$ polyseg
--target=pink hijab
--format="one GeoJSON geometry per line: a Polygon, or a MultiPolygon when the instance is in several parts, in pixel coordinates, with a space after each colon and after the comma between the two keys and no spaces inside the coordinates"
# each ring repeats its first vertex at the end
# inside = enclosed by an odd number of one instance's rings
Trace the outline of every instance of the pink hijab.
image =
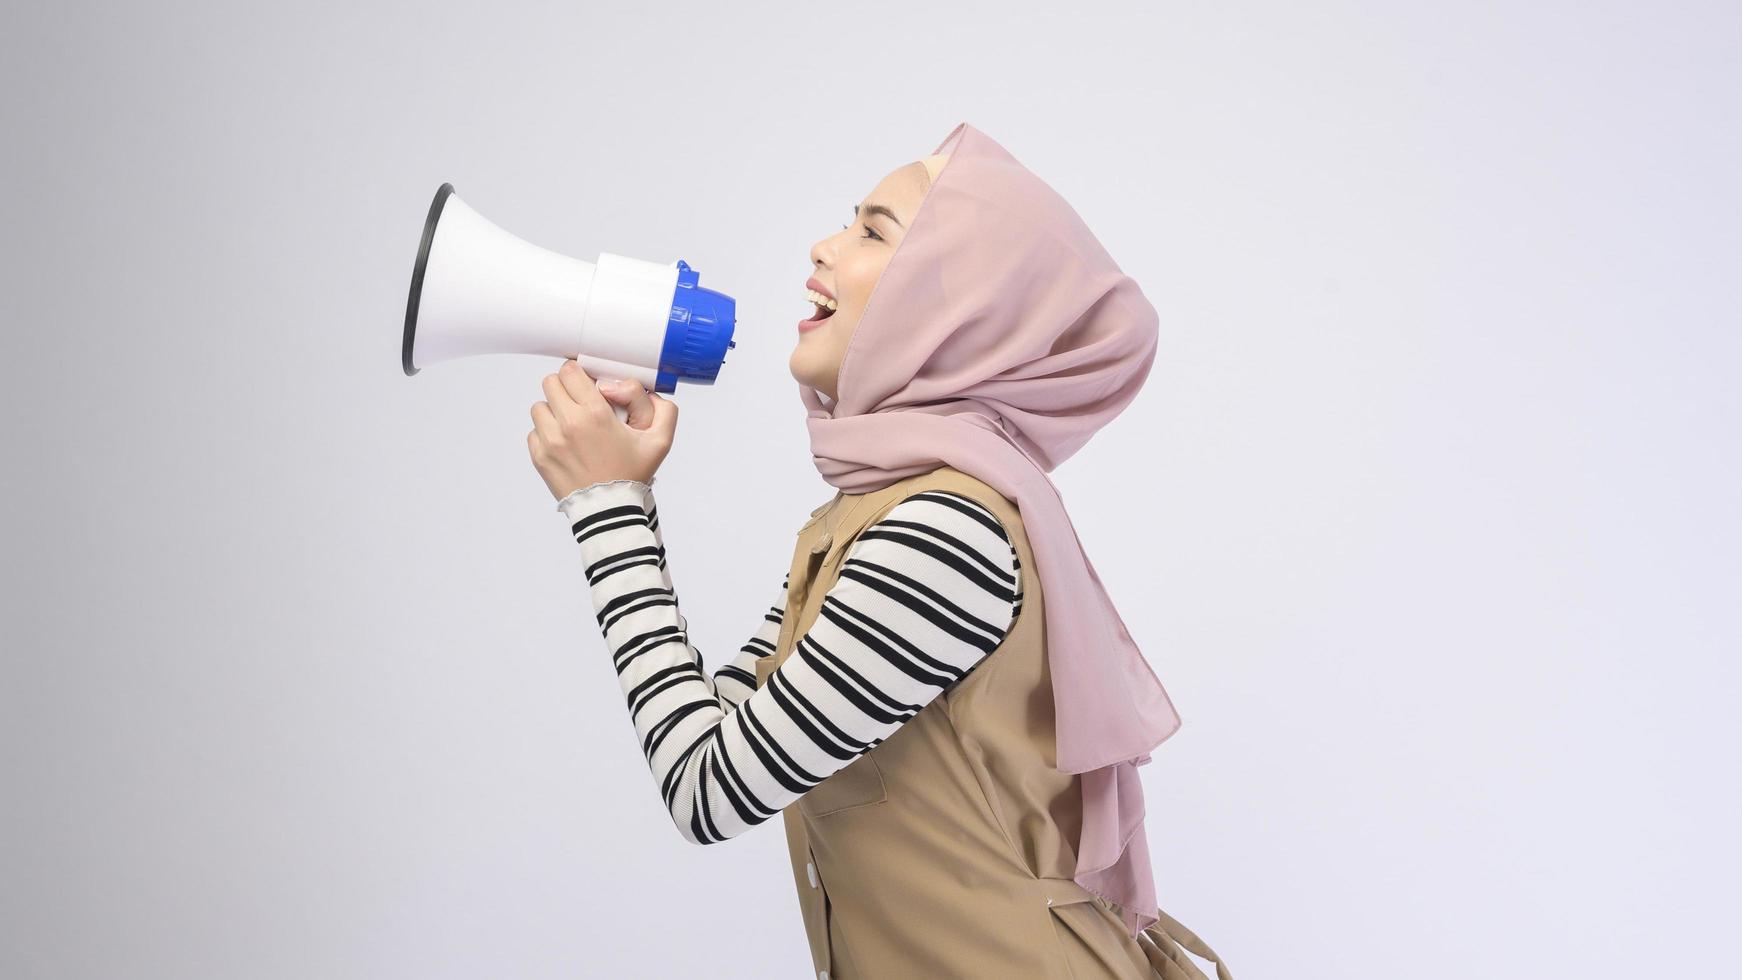
{"type": "Polygon", "coordinates": [[[1084,819],[1074,880],[1122,908],[1133,936],[1156,921],[1157,902],[1143,823],[1145,807],[1137,768],[1181,723],[1171,701],[1125,628],[1082,547],[1048,473],[1069,458],[1134,399],[1150,371],[1158,346],[1158,315],[1134,281],[1122,272],[1068,203],[991,138],[963,122],[933,152],[951,152],[874,289],[841,363],[837,402],[801,383],[813,460],[825,481],[848,494],[866,493],[946,463],[993,486],[1019,507],[1046,598],[1046,639],[1057,720],[1056,769],[1082,775],[1084,819]]]}

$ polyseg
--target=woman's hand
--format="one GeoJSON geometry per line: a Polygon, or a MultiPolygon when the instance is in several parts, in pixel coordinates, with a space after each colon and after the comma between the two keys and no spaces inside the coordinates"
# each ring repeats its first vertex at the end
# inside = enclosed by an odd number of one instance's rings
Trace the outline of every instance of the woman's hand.
{"type": "Polygon", "coordinates": [[[535,402],[530,409],[535,429],[527,437],[532,462],[557,500],[594,483],[626,478],[648,484],[671,448],[678,414],[677,405],[631,380],[616,382],[624,391],[601,387],[571,358],[555,373],[543,378],[544,401],[535,402]],[[627,424],[618,420],[611,405],[626,405],[630,411],[627,424]]]}

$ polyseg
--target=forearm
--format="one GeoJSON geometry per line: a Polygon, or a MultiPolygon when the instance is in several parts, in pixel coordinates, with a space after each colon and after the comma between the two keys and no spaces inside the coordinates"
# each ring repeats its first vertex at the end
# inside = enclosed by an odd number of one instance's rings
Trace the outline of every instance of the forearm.
{"type": "Polygon", "coordinates": [[[582,552],[592,605],[644,755],[669,813],[685,838],[699,842],[706,837],[697,825],[700,748],[716,730],[735,700],[723,700],[705,671],[699,653],[689,641],[686,620],[680,612],[668,570],[651,490],[644,484],[625,480],[596,484],[568,496],[559,506],[571,520],[571,532],[582,552]]]}
{"type": "MultiPolygon", "coordinates": [[[[774,601],[767,609],[755,633],[741,646],[732,660],[716,669],[712,674],[711,685],[722,710],[728,711],[751,693],[755,686],[755,662],[773,653],[786,605],[786,583],[783,579],[774,601]]],[[[630,491],[644,486],[634,481],[608,481],[620,485],[597,484],[571,494],[557,506],[573,524],[588,513],[605,506],[622,506],[624,502],[640,504],[644,510],[663,586],[676,603],[675,589],[666,560],[656,499],[651,492],[651,483],[641,490],[638,501],[630,491]]],[[[690,638],[687,620],[678,606],[678,624],[694,660],[699,664],[703,662],[701,653],[690,638]]]]}
{"type": "MultiPolygon", "coordinates": [[[[675,706],[706,701],[719,711],[714,686],[702,666],[701,656],[688,639],[687,618],[681,612],[669,572],[655,503],[649,486],[635,481],[619,480],[596,484],[568,496],[558,506],[571,521],[571,533],[581,548],[592,605],[645,749],[670,745],[669,722],[663,732],[655,724],[675,706]]],[[[651,762],[661,757],[650,750],[651,762]]]]}

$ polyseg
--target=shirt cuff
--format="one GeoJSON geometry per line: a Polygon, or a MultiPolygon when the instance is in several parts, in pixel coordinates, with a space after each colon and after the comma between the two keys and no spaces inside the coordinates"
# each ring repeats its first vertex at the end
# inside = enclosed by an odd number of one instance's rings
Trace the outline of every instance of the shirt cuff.
{"type": "Polygon", "coordinates": [[[648,483],[627,479],[598,482],[573,491],[556,503],[556,509],[572,520],[577,520],[579,516],[605,507],[629,503],[642,506],[644,498],[651,492],[652,479],[648,483]]]}

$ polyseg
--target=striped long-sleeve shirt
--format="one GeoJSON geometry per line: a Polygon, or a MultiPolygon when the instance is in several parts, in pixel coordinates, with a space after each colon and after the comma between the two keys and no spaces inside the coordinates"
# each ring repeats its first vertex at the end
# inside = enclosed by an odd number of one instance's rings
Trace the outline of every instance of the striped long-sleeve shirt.
{"type": "Polygon", "coordinates": [[[558,503],[583,554],[592,603],[639,741],[665,806],[683,838],[699,845],[731,839],[779,812],[824,780],[879,744],[991,653],[1003,640],[1021,607],[1020,563],[1007,531],[993,513],[965,496],[945,491],[920,491],[898,503],[853,542],[812,626],[761,689],[754,686],[756,660],[772,654],[786,604],[787,581],[756,632],[711,678],[693,644],[668,572],[652,487],[637,481],[616,479],[577,490],[558,503]]]}

